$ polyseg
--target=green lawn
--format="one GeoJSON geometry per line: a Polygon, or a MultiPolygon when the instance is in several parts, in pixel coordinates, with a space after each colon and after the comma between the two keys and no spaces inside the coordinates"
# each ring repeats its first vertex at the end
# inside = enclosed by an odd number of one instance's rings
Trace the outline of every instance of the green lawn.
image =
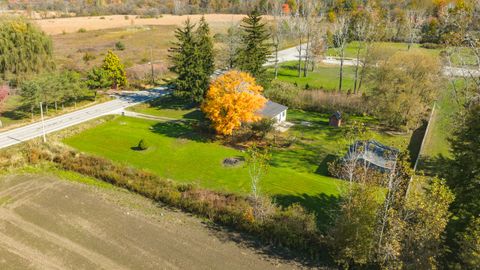
{"type": "MultiPolygon", "coordinates": [[[[446,167],[445,165],[451,157],[450,146],[448,140],[454,128],[454,119],[456,112],[458,112],[459,108],[455,100],[455,96],[451,85],[449,85],[443,89],[436,104],[436,109],[430,125],[430,129],[425,140],[425,143],[419,164],[419,168],[423,170],[428,174],[436,174],[441,171],[446,167]]],[[[461,88],[463,83],[462,79],[456,80],[457,87],[461,88]]]]}
{"type": "MultiPolygon", "coordinates": [[[[223,146],[217,143],[207,142],[193,132],[187,123],[160,123],[153,121],[124,117],[118,117],[113,120],[65,140],[67,144],[83,151],[106,157],[115,161],[126,163],[138,168],[143,168],[154,172],[163,177],[181,182],[196,183],[203,187],[222,191],[248,193],[250,189],[248,171],[245,167],[228,168],[221,165],[224,159],[230,157],[244,157],[243,152],[223,146]],[[152,146],[146,151],[137,151],[133,149],[142,137],[152,146]]],[[[261,185],[262,192],[273,195],[277,194],[296,195],[306,194],[312,196],[321,193],[332,195],[338,194],[338,185],[342,182],[319,174],[295,170],[294,166],[287,166],[273,165],[261,185]]]]}
{"type": "MultiPolygon", "coordinates": [[[[310,89],[323,89],[329,91],[334,91],[338,89],[339,81],[339,66],[321,64],[316,67],[315,71],[309,72],[307,77],[299,77],[298,76],[297,66],[298,62],[294,61],[281,64],[278,73],[278,80],[295,84],[295,83],[301,88],[305,88],[308,83],[310,89]]],[[[344,66],[343,85],[342,87],[344,91],[353,90],[354,76],[354,67],[348,66],[344,66]]],[[[271,67],[268,71],[273,78],[274,71],[271,67]]],[[[301,75],[303,76],[303,70],[301,75]]]]}
{"type": "MultiPolygon", "coordinates": [[[[387,49],[391,49],[393,51],[408,51],[408,43],[390,42],[377,42],[375,45],[379,47],[383,47],[387,49]]],[[[409,51],[416,52],[420,52],[437,56],[440,54],[441,49],[430,49],[422,48],[420,44],[413,44],[409,51]]],[[[356,58],[359,43],[355,41],[354,42],[348,43],[345,49],[345,57],[350,58],[356,58]]],[[[330,56],[338,57],[339,53],[338,49],[332,48],[327,49],[327,55],[330,56]]]]}
{"type": "Polygon", "coordinates": [[[365,135],[365,139],[374,139],[384,144],[404,150],[409,146],[411,134],[397,135],[391,135],[381,131],[376,130],[378,123],[373,118],[365,117],[348,117],[344,126],[340,128],[336,128],[328,126],[329,120],[329,115],[315,112],[307,112],[296,110],[289,110],[287,117],[288,121],[296,124],[287,132],[286,136],[295,137],[295,142],[290,148],[274,150],[272,163],[276,166],[285,167],[291,167],[298,171],[326,175],[328,172],[328,163],[339,156],[343,156],[348,147],[351,142],[346,140],[344,134],[350,123],[354,122],[361,122],[366,124],[369,128],[365,135]]]}
{"type": "MultiPolygon", "coordinates": [[[[119,116],[112,120],[64,140],[66,144],[85,152],[105,157],[115,161],[151,171],[165,178],[184,183],[195,183],[204,188],[237,193],[247,193],[251,191],[248,169],[243,166],[232,168],[223,167],[222,161],[229,157],[244,157],[244,152],[208,141],[197,133],[185,122],[160,122],[119,116]],[[140,139],[144,139],[151,145],[147,151],[136,151],[135,147],[140,139]]],[[[339,193],[343,185],[342,181],[328,177],[327,164],[345,151],[349,143],[342,137],[342,130],[328,127],[328,115],[317,113],[289,110],[288,120],[297,124],[282,136],[289,138],[295,138],[295,142],[288,148],[273,148],[272,153],[272,161],[267,176],[261,181],[261,192],[273,196],[276,202],[285,205],[298,201],[311,210],[315,211],[322,223],[328,220],[331,209],[337,205],[339,193]]],[[[409,140],[409,135],[393,136],[380,132],[369,131],[367,136],[394,147],[405,148],[409,140]]],[[[349,120],[363,121],[372,126],[376,124],[373,119],[356,117],[349,120]]],[[[177,114],[186,113],[191,109],[178,109],[177,114]]],[[[161,110],[157,110],[155,115],[164,116],[161,110]]],[[[153,110],[153,107],[144,109],[153,110]]]]}
{"type": "Polygon", "coordinates": [[[18,123],[22,121],[28,114],[23,112],[18,109],[21,105],[21,97],[17,95],[14,96],[11,97],[10,96],[2,107],[0,113],[0,119],[4,127],[18,123]]]}

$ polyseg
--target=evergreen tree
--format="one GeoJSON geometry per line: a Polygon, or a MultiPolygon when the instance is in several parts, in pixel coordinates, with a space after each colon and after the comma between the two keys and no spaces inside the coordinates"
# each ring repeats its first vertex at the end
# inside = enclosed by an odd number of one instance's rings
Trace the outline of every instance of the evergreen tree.
{"type": "Polygon", "coordinates": [[[271,52],[270,49],[270,44],[266,42],[270,39],[270,35],[266,23],[262,22],[262,18],[258,11],[254,11],[242,20],[241,28],[242,30],[242,44],[237,53],[236,66],[239,69],[243,71],[248,72],[253,76],[264,86],[266,82],[266,69],[264,66],[271,52]]]}
{"type": "Polygon", "coordinates": [[[210,35],[210,28],[204,17],[203,15],[196,31],[196,43],[197,43],[200,55],[200,58],[204,72],[209,76],[211,76],[215,70],[214,56],[213,47],[214,47],[212,38],[210,35]]]}
{"type": "MultiPolygon", "coordinates": [[[[450,262],[454,260],[459,268],[469,269],[469,262],[462,258],[462,254],[458,254],[471,233],[472,228],[478,228],[478,225],[474,225],[480,216],[480,176],[480,104],[472,104],[460,118],[460,125],[455,132],[451,142],[453,159],[453,167],[449,171],[448,183],[455,195],[455,200],[451,208],[454,218],[451,219],[448,228],[448,239],[447,243],[451,252],[451,257],[447,258],[450,262]]],[[[469,261],[480,261],[480,245],[476,245],[477,250],[470,255],[469,261]]]]}
{"type": "Polygon", "coordinates": [[[196,39],[194,31],[195,24],[194,26],[188,18],[183,28],[177,28],[175,32],[175,36],[177,40],[170,49],[170,58],[173,64],[170,70],[178,75],[176,79],[173,82],[176,90],[175,94],[179,96],[187,98],[195,102],[200,103],[203,99],[207,87],[206,83],[209,79],[209,75],[204,70],[202,58],[196,39]]]}
{"type": "Polygon", "coordinates": [[[123,64],[121,62],[119,57],[111,51],[108,51],[108,52],[103,62],[102,69],[108,74],[108,78],[112,81],[112,86],[114,89],[118,89],[118,87],[126,86],[128,82],[127,81],[125,68],[123,64]]]}

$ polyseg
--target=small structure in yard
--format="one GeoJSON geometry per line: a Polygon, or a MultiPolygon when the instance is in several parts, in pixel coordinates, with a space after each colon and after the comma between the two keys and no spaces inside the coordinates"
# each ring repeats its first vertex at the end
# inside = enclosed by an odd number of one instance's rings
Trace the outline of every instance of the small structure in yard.
{"type": "Polygon", "coordinates": [[[230,157],[232,158],[227,158],[222,161],[224,162],[222,162],[225,167],[235,167],[239,166],[243,164],[243,160],[241,158],[235,157],[230,157]]]}
{"type": "Polygon", "coordinates": [[[329,126],[338,127],[340,127],[342,123],[342,116],[340,112],[338,111],[336,112],[330,116],[329,122],[329,126]]]}
{"type": "Polygon", "coordinates": [[[396,164],[398,156],[400,152],[398,149],[384,145],[374,140],[368,140],[364,141],[357,141],[352,145],[351,145],[347,154],[344,158],[345,162],[353,161],[357,161],[361,164],[366,164],[371,168],[379,171],[384,173],[388,173],[392,171],[396,164]]]}
{"type": "Polygon", "coordinates": [[[278,123],[282,123],[286,121],[286,119],[288,107],[285,106],[274,102],[270,100],[268,100],[265,105],[263,109],[258,112],[262,117],[275,120],[277,124],[278,123]]]}

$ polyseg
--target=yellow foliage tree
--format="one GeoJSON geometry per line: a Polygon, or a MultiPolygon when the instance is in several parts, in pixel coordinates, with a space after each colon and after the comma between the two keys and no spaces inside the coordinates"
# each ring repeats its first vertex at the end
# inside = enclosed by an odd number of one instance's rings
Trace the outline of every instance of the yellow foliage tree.
{"type": "Polygon", "coordinates": [[[212,82],[206,96],[201,108],[204,113],[212,122],[215,129],[218,134],[227,135],[231,135],[235,129],[241,126],[242,123],[247,122],[258,121],[261,117],[255,113],[265,106],[266,100],[262,95],[263,87],[257,85],[255,79],[247,73],[236,71],[229,71],[216,79],[212,82]]]}

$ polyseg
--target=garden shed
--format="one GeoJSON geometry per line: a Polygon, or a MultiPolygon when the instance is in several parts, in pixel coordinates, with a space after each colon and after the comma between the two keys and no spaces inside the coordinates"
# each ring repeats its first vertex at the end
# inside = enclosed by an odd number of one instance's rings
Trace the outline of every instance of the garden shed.
{"type": "Polygon", "coordinates": [[[342,123],[342,114],[338,111],[336,112],[330,116],[329,123],[330,126],[336,127],[340,127],[342,123]]]}
{"type": "Polygon", "coordinates": [[[285,106],[277,103],[270,100],[268,100],[263,108],[258,112],[262,117],[275,120],[277,123],[281,123],[286,121],[286,119],[288,107],[285,106]]]}

